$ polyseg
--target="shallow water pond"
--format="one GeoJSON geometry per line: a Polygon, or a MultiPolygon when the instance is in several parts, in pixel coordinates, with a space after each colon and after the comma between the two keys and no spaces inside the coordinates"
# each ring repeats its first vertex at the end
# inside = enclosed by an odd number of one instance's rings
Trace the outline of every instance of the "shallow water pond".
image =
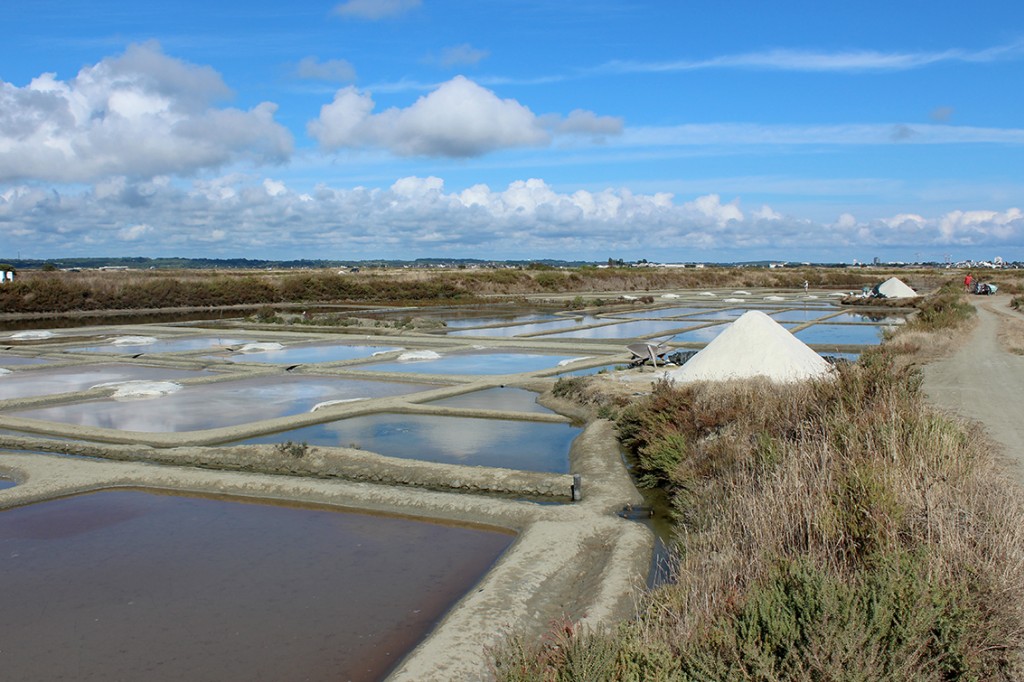
{"type": "Polygon", "coordinates": [[[293,442],[324,446],[353,447],[388,456],[444,463],[496,467],[553,473],[566,473],[569,469],[569,450],[572,442],[582,429],[570,425],[510,420],[382,413],[355,417],[245,440],[243,444],[293,442]]]}
{"type": "Polygon", "coordinates": [[[0,478],[0,490],[9,488],[13,487],[18,484],[12,480],[4,478],[0,478]]]}
{"type": "Polygon", "coordinates": [[[283,364],[304,364],[333,362],[371,357],[375,354],[399,350],[399,347],[389,346],[354,345],[333,344],[320,344],[305,346],[288,347],[278,350],[271,350],[256,352],[245,352],[233,353],[223,357],[232,362],[249,362],[283,364]]]}
{"type": "Polygon", "coordinates": [[[46,364],[52,361],[44,358],[4,355],[0,355],[0,366],[5,366],[10,367],[46,364]]]}
{"type": "Polygon", "coordinates": [[[572,329],[579,326],[600,323],[601,319],[590,315],[576,318],[570,317],[562,317],[544,322],[531,323],[479,330],[470,329],[450,332],[448,336],[482,336],[506,338],[556,330],[572,329]]]}
{"type": "Polygon", "coordinates": [[[640,320],[638,321],[625,322],[593,328],[562,332],[547,335],[543,338],[575,338],[598,339],[625,339],[642,337],[687,327],[691,323],[680,320],[675,321],[657,320],[640,320]]]}
{"type": "Polygon", "coordinates": [[[456,329],[460,328],[504,324],[519,324],[531,322],[537,322],[558,319],[553,314],[536,314],[518,315],[513,314],[504,316],[481,316],[465,318],[444,318],[445,323],[448,328],[456,329]]]}
{"type": "MultiPolygon", "coordinates": [[[[223,337],[195,337],[159,340],[152,342],[128,343],[114,343],[114,339],[132,337],[112,337],[108,342],[102,345],[96,345],[69,349],[70,352],[112,353],[120,354],[133,355],[141,353],[148,354],[171,352],[179,352],[239,346],[254,341],[243,339],[223,337]]],[[[138,338],[145,338],[140,335],[138,338]]]]}
{"type": "Polygon", "coordinates": [[[670,308],[663,308],[651,310],[641,310],[629,312],[615,313],[610,316],[614,317],[633,318],[656,318],[675,317],[709,312],[714,309],[702,307],[674,307],[670,308]]]}
{"type": "Polygon", "coordinates": [[[428,402],[426,405],[458,408],[480,409],[552,414],[552,410],[540,405],[537,401],[538,393],[524,389],[507,387],[500,387],[471,392],[452,397],[428,402]]]}
{"type": "Polygon", "coordinates": [[[805,343],[811,345],[833,344],[838,345],[875,345],[881,342],[884,327],[879,325],[850,325],[819,323],[795,333],[796,337],[805,343]]]}
{"type": "Polygon", "coordinates": [[[176,392],[153,399],[120,401],[110,399],[78,402],[11,413],[20,416],[79,425],[145,432],[181,432],[230,426],[307,412],[319,403],[332,400],[351,400],[403,395],[436,387],[432,385],[304,375],[287,375],[268,378],[264,377],[184,387],[176,392]]]}
{"type": "Polygon", "coordinates": [[[555,367],[564,361],[572,360],[578,356],[503,352],[475,351],[448,354],[436,359],[398,361],[361,365],[360,369],[379,371],[412,373],[487,375],[519,373],[538,371],[555,367]]]}
{"type": "Polygon", "coordinates": [[[86,390],[98,384],[127,381],[175,381],[203,376],[210,376],[211,372],[199,370],[195,371],[134,365],[99,364],[95,365],[78,366],[15,372],[0,375],[0,399],[23,398],[86,390]]]}
{"type": "Polygon", "coordinates": [[[728,324],[715,324],[715,325],[694,329],[676,335],[670,340],[674,342],[687,342],[698,343],[702,342],[707,343],[715,338],[729,326],[728,324]]]}
{"type": "Polygon", "coordinates": [[[906,316],[882,312],[861,313],[847,312],[828,319],[826,323],[854,323],[883,324],[902,324],[906,322],[906,316]]]}
{"type": "Polygon", "coordinates": [[[0,631],[4,647],[4,677],[14,680],[377,680],[415,646],[452,604],[488,570],[514,538],[502,532],[330,510],[156,494],[139,491],[107,491],[0,511],[0,578],[5,615],[0,631]]]}

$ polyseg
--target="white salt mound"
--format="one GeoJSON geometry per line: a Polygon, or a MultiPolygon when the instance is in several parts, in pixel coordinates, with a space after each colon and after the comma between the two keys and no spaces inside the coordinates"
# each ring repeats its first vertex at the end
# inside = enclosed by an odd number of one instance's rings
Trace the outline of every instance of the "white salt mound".
{"type": "Polygon", "coordinates": [[[886,298],[915,298],[919,296],[916,292],[897,277],[892,277],[878,286],[878,292],[886,298]]]}
{"type": "Polygon", "coordinates": [[[702,292],[698,295],[710,297],[715,297],[716,295],[715,293],[707,291],[703,292],[702,292]]]}
{"type": "Polygon", "coordinates": [[[120,337],[116,337],[111,340],[111,344],[117,346],[126,346],[149,345],[157,342],[156,337],[142,336],[124,336],[120,337]]]}
{"type": "Polygon", "coordinates": [[[731,293],[735,294],[733,295],[742,296],[749,296],[752,294],[748,291],[742,290],[737,290],[731,293]]]}
{"type": "Polygon", "coordinates": [[[676,299],[680,298],[680,295],[676,294],[668,293],[670,294],[665,294],[660,297],[660,298],[665,299],[676,299]]]}
{"type": "Polygon", "coordinates": [[[784,297],[772,295],[764,297],[765,302],[766,301],[785,301],[784,297]]]}
{"type": "Polygon", "coordinates": [[[258,343],[246,343],[238,349],[238,352],[245,353],[254,353],[283,350],[284,346],[282,344],[274,342],[258,343]]]}
{"type": "Polygon", "coordinates": [[[340,399],[325,401],[318,403],[312,407],[311,412],[315,412],[321,409],[335,405],[342,404],[364,400],[368,399],[364,397],[356,397],[358,398],[340,399]]]}
{"type": "Polygon", "coordinates": [[[745,299],[741,298],[727,298],[722,300],[725,303],[740,303],[745,302],[745,299]]]}
{"type": "Polygon", "coordinates": [[[557,366],[561,367],[569,365],[569,364],[589,359],[593,356],[581,356],[583,357],[578,357],[566,359],[559,361],[557,366]]]}
{"type": "Polygon", "coordinates": [[[0,368],[0,376],[1,376],[12,373],[10,372],[12,371],[4,368],[0,368]]]}
{"type": "Polygon", "coordinates": [[[397,360],[402,362],[413,361],[438,360],[442,356],[434,351],[426,350],[422,350],[420,351],[407,351],[398,356],[397,360]]]}
{"type": "Polygon", "coordinates": [[[91,388],[117,387],[111,397],[117,400],[128,400],[151,399],[174,393],[181,389],[181,385],[173,382],[138,380],[134,381],[112,382],[103,383],[92,386],[91,388]]]}
{"type": "Polygon", "coordinates": [[[762,311],[748,311],[731,324],[717,337],[681,367],[666,373],[667,378],[682,383],[698,381],[720,381],[761,377],[781,383],[801,381],[827,376],[832,372],[832,366],[814,351],[762,311]]]}
{"type": "Polygon", "coordinates": [[[10,338],[16,340],[32,340],[53,338],[54,333],[49,331],[23,331],[11,335],[10,338]]]}

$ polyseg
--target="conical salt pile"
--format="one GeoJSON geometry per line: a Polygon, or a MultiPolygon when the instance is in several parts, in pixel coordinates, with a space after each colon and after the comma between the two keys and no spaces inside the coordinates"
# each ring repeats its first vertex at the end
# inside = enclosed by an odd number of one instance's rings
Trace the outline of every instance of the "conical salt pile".
{"type": "Polygon", "coordinates": [[[666,373],[666,378],[683,383],[697,381],[719,381],[760,377],[784,383],[806,380],[828,375],[832,370],[832,366],[805,344],[763,312],[751,310],[744,314],[680,368],[666,373]]]}
{"type": "Polygon", "coordinates": [[[914,298],[919,296],[915,291],[898,278],[891,277],[877,287],[878,293],[886,298],[914,298]]]}

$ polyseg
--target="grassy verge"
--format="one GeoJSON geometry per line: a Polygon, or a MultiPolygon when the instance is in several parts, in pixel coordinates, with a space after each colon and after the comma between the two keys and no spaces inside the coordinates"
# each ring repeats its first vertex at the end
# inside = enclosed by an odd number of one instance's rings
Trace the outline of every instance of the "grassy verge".
{"type": "MultiPolygon", "coordinates": [[[[753,381],[678,387],[662,382],[650,396],[619,411],[617,422],[623,442],[633,454],[640,484],[665,488],[672,495],[676,532],[676,582],[644,594],[638,617],[612,632],[582,631],[562,622],[540,641],[516,636],[493,658],[498,680],[1021,680],[1024,642],[1024,503],[994,471],[983,436],[925,406],[918,374],[885,348],[866,354],[858,364],[839,368],[839,380],[784,387],[753,381]]],[[[925,302],[914,332],[944,334],[969,312],[947,291],[948,300],[925,302]]]]}

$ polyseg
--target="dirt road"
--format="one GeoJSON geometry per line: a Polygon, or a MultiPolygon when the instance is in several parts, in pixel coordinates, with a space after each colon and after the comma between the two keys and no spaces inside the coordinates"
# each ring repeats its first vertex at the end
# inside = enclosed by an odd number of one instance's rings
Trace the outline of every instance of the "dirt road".
{"type": "Polygon", "coordinates": [[[1024,356],[1015,355],[1001,348],[996,335],[1005,317],[1020,316],[1008,307],[1009,297],[1000,295],[995,297],[975,298],[971,301],[978,312],[978,322],[966,344],[951,357],[927,365],[924,369],[924,390],[933,404],[983,424],[991,437],[1004,448],[1000,461],[1005,461],[1008,474],[1024,485],[1024,356]]]}

